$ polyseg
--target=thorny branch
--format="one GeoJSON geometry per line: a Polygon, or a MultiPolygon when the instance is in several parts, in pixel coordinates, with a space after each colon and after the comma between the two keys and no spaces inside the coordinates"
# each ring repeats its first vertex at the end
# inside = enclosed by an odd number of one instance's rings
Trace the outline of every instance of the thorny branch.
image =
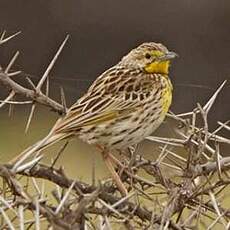
{"type": "MultiPolygon", "coordinates": [[[[123,182],[130,192],[126,197],[121,197],[119,191],[111,181],[106,180],[95,183],[89,184],[79,180],[69,178],[62,168],[55,168],[55,164],[59,157],[61,152],[57,154],[57,158],[49,165],[44,165],[39,156],[23,164],[17,172],[12,171],[13,165],[9,164],[0,164],[0,171],[1,185],[0,190],[0,229],[28,228],[33,227],[39,230],[44,223],[52,229],[110,229],[122,226],[126,229],[187,229],[204,227],[206,229],[210,229],[216,226],[226,229],[230,229],[230,210],[225,208],[224,199],[230,191],[230,179],[229,175],[230,159],[222,150],[221,145],[230,145],[230,139],[220,135],[220,130],[230,131],[229,121],[223,122],[218,122],[218,128],[211,133],[208,124],[208,115],[219,93],[226,83],[225,81],[216,91],[204,106],[199,105],[191,112],[178,115],[171,113],[167,116],[180,125],[174,138],[150,136],[146,139],[155,143],[160,151],[156,160],[145,159],[139,151],[130,151],[130,156],[123,156],[123,162],[117,165],[117,170],[123,182]],[[47,180],[53,188],[52,192],[46,191],[46,184],[47,180]],[[32,217],[28,218],[25,214],[29,210],[33,212],[32,217]],[[197,118],[199,117],[204,122],[198,125],[197,118]]],[[[6,68],[0,70],[0,83],[9,89],[9,95],[4,99],[0,101],[0,108],[9,104],[33,104],[27,124],[27,130],[31,121],[36,103],[49,107],[60,114],[65,113],[66,105],[63,90],[61,91],[62,105],[48,96],[49,86],[48,75],[66,42],[69,36],[67,36],[40,80],[37,86],[28,78],[31,88],[25,87],[11,78],[19,73],[10,71],[19,54],[17,51],[6,68]],[[24,96],[27,101],[15,101],[17,95],[24,96]],[[46,93],[42,93],[42,86],[46,83],[46,93]]],[[[7,42],[16,35],[5,38],[4,31],[0,39],[0,45],[7,42]]]]}
{"type": "MultiPolygon", "coordinates": [[[[30,79],[28,80],[32,88],[32,89],[27,88],[19,84],[10,77],[20,73],[20,71],[9,73],[10,70],[17,58],[19,54],[19,52],[17,52],[13,58],[10,61],[8,65],[4,71],[0,68],[0,82],[10,90],[11,94],[14,92],[14,94],[18,94],[23,96],[29,99],[34,102],[50,107],[53,110],[61,114],[65,113],[66,109],[64,106],[53,100],[46,95],[42,93],[41,89],[50,72],[62,50],[69,37],[68,34],[58,50],[56,54],[47,68],[37,86],[36,87],[30,79]]],[[[18,33],[6,39],[2,40],[0,38],[0,45],[4,43],[15,36],[19,34],[18,33]]],[[[7,101],[12,98],[7,97],[5,100],[7,103],[7,101]]],[[[4,36],[5,32],[3,32],[2,39],[4,36]]]]}
{"type": "Polygon", "coordinates": [[[11,90],[15,93],[26,97],[27,98],[42,105],[44,105],[51,108],[61,114],[64,113],[64,108],[62,105],[48,97],[41,92],[37,92],[34,90],[24,87],[17,83],[9,77],[9,75],[1,71],[0,72],[0,79],[1,83],[11,90]]]}

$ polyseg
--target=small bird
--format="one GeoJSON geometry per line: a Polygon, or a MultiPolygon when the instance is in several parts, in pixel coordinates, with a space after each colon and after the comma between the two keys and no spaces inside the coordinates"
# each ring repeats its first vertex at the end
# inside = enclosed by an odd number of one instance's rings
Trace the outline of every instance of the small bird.
{"type": "Polygon", "coordinates": [[[127,192],[119,177],[113,167],[113,159],[109,153],[111,149],[121,150],[138,143],[155,131],[163,121],[169,109],[172,99],[172,85],[168,76],[171,59],[177,57],[176,53],[168,51],[166,47],[160,43],[148,42],[140,45],[123,57],[119,63],[107,70],[98,77],[89,88],[87,92],[70,107],[64,116],[59,119],[46,137],[24,151],[12,161],[15,168],[35,153],[39,153],[49,146],[61,140],[76,136],[82,140],[90,144],[95,144],[101,148],[106,164],[122,195],[126,195],[127,192]]]}

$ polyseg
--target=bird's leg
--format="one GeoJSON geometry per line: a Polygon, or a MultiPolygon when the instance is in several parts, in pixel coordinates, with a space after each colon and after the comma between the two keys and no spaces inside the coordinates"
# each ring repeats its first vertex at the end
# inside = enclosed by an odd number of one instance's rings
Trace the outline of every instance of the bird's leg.
{"type": "Polygon", "coordinates": [[[107,154],[108,153],[102,152],[103,158],[107,167],[109,170],[113,179],[117,186],[123,196],[126,196],[128,193],[126,189],[119,176],[115,170],[112,164],[111,159],[107,154]]]}
{"type": "MultiPolygon", "coordinates": [[[[110,158],[111,162],[112,162],[118,166],[120,166],[122,169],[124,166],[116,157],[111,154],[111,153],[108,152],[106,153],[108,158],[110,158]]],[[[101,152],[105,152],[104,146],[103,148],[101,145],[96,145],[96,146],[101,152]]]]}
{"type": "Polygon", "coordinates": [[[112,162],[112,161],[118,164],[118,161],[120,166],[121,163],[114,157],[108,152],[100,146],[98,146],[101,150],[102,156],[107,167],[111,174],[112,178],[116,184],[119,190],[123,196],[126,196],[128,193],[126,189],[119,176],[115,170],[113,165],[112,162]]]}
{"type": "Polygon", "coordinates": [[[107,154],[109,158],[110,158],[112,162],[118,166],[121,166],[119,167],[124,168],[124,165],[114,156],[110,153],[108,152],[107,154]]]}

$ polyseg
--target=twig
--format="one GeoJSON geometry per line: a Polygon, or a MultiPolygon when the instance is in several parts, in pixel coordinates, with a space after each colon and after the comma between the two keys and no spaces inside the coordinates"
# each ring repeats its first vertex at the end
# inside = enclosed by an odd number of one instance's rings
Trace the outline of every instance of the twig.
{"type": "Polygon", "coordinates": [[[42,92],[38,93],[33,90],[27,89],[29,88],[24,87],[17,83],[13,80],[6,74],[0,71],[0,82],[4,84],[4,85],[8,87],[17,94],[19,94],[26,97],[27,98],[31,99],[30,100],[38,102],[40,104],[44,105],[61,114],[63,114],[65,111],[64,107],[62,105],[48,97],[43,94],[42,92]]]}

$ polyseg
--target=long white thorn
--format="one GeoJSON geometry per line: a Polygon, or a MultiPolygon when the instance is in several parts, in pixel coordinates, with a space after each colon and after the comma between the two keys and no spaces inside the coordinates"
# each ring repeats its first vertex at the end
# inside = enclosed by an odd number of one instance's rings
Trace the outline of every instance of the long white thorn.
{"type": "Polygon", "coordinates": [[[10,61],[4,72],[5,72],[7,75],[9,71],[11,67],[12,67],[16,60],[19,54],[20,54],[18,50],[10,61]]]}
{"type": "Polygon", "coordinates": [[[73,181],[71,185],[65,194],[58,207],[56,208],[55,213],[55,214],[59,214],[57,213],[59,212],[66,201],[68,197],[76,182],[77,181],[73,181]]]}
{"type": "Polygon", "coordinates": [[[216,91],[213,95],[203,107],[203,110],[207,113],[208,113],[216,99],[218,95],[224,86],[226,84],[227,80],[225,80],[216,91]]]}
{"type": "Polygon", "coordinates": [[[4,38],[6,31],[4,31],[1,36],[0,40],[0,44],[1,46],[4,42],[5,43],[10,40],[22,32],[20,31],[6,38],[4,38]]]}
{"type": "Polygon", "coordinates": [[[42,77],[39,82],[36,88],[39,92],[41,88],[46,79],[47,79],[48,75],[49,74],[57,59],[60,54],[66,43],[69,38],[69,35],[67,35],[65,39],[62,43],[54,57],[50,63],[42,77]]]}
{"type": "Polygon", "coordinates": [[[34,113],[36,105],[34,103],[31,108],[30,115],[29,115],[25,130],[25,133],[27,133],[31,123],[34,113]]]}
{"type": "Polygon", "coordinates": [[[0,101],[1,103],[0,104],[0,108],[1,108],[6,104],[14,97],[15,93],[14,91],[11,91],[7,98],[4,99],[6,100],[0,101]]]}

